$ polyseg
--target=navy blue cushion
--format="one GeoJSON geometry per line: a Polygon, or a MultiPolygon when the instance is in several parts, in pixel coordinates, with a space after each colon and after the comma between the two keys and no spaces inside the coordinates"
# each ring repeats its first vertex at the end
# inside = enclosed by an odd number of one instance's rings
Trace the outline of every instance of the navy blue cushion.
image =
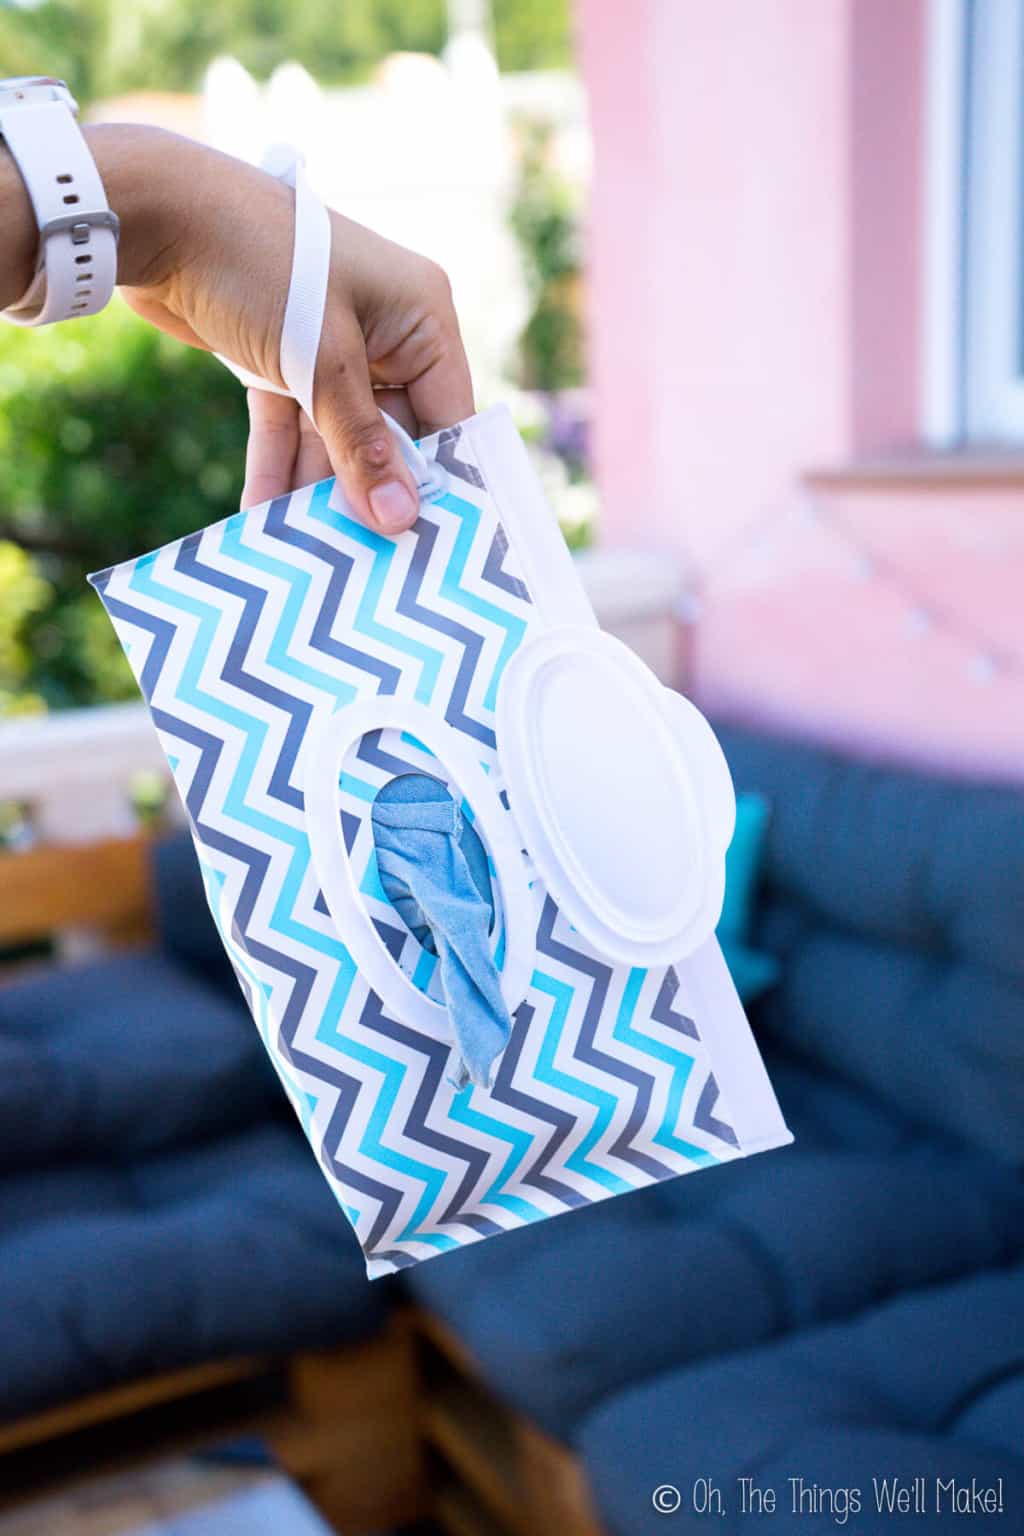
{"type": "Polygon", "coordinates": [[[456,1330],[496,1392],[557,1436],[571,1439],[582,1416],[604,1398],[668,1365],[700,1360],[856,1310],[905,1288],[945,1280],[978,1266],[1000,1263],[1024,1251],[1024,1189],[1014,1175],[922,1145],[894,1159],[869,1149],[826,1151],[807,1141],[790,1149],[688,1176],[531,1229],[525,1245],[518,1233],[411,1269],[405,1275],[407,1286],[456,1330]]]}
{"type": "Polygon", "coordinates": [[[809,748],[726,730],[723,739],[739,790],[760,790],[772,803],[760,940],[783,958],[781,985],[751,1012],[783,1110],[796,1135],[795,1147],[679,1180],[410,1271],[406,1283],[457,1330],[496,1389],[556,1434],[571,1437],[582,1415],[620,1388],[670,1364],[695,1361],[854,1312],[907,1288],[940,1282],[1024,1252],[1024,1189],[1012,1164],[1024,1150],[1024,948],[1017,940],[1017,914],[1024,909],[1024,796],[1015,791],[950,784],[846,760],[809,748]]]}
{"type": "Polygon", "coordinates": [[[972,1145],[1013,1164],[1024,1163],[1024,951],[1019,930],[1024,901],[1024,794],[1011,788],[966,784],[866,765],[811,748],[731,731],[720,733],[739,789],[757,789],[771,801],[758,942],[782,958],[782,981],[755,1009],[759,1037],[874,1097],[892,1117],[972,1145]]]}
{"type": "Polygon", "coordinates": [[[240,994],[238,984],[210,912],[192,838],[187,832],[175,832],[152,846],[152,868],[156,923],[159,943],[167,955],[198,975],[208,984],[234,998],[240,994]]]}
{"type": "Polygon", "coordinates": [[[238,1353],[275,1353],[342,1342],[377,1327],[394,1299],[389,1283],[369,1284],[358,1245],[286,1103],[209,916],[191,843],[179,836],[157,851],[157,875],[163,947],[76,967],[32,973],[0,990],[0,1414],[10,1417],[144,1374],[238,1353]]]}
{"type": "Polygon", "coordinates": [[[140,951],[95,963],[32,973],[0,990],[0,1170],[30,1167],[49,1162],[107,1157],[122,1161],[186,1139],[227,1131],[286,1108],[283,1095],[240,993],[227,997],[153,951],[140,951]]]}
{"type": "Polygon", "coordinates": [[[728,728],[718,730],[738,791],[757,790],[771,802],[763,878],[769,894],[788,896],[824,925],[879,940],[884,946],[920,950],[940,961],[956,959],[1024,985],[1024,948],[1019,941],[1019,913],[1024,895],[1024,793],[1019,788],[976,784],[866,763],[812,746],[728,728]]]}
{"type": "Polygon", "coordinates": [[[982,1274],[952,1286],[906,1295],[855,1321],[805,1333],[771,1346],[699,1368],[662,1374],[606,1403],[584,1425],[580,1436],[588,1477],[610,1536],[644,1536],[666,1530],[667,1518],[652,1506],[653,1489],[669,1483],[679,1490],[682,1502],[671,1528],[707,1529],[709,1516],[693,1509],[702,1497],[701,1479],[711,1479],[721,1491],[724,1514],[713,1516],[712,1527],[723,1534],[771,1529],[823,1532],[842,1528],[885,1536],[905,1522],[931,1532],[956,1533],[977,1523],[950,1508],[949,1480],[1002,1487],[1003,1515],[991,1517],[995,1528],[1016,1529],[1024,1502],[1024,1444],[1021,1433],[1024,1375],[1020,1325],[1024,1309],[1024,1269],[982,1274]],[[901,1516],[877,1508],[873,1479],[924,1477],[928,1517],[901,1516]],[[752,1475],[760,1488],[773,1487],[779,1500],[774,1516],[743,1513],[738,1479],[752,1475]],[[803,1478],[794,1515],[792,1478],[803,1478]],[[844,1490],[858,1489],[858,1510],[844,1490]]]}
{"type": "Polygon", "coordinates": [[[0,1417],[9,1417],[145,1374],[220,1357],[326,1346],[364,1335],[380,1323],[391,1300],[388,1284],[367,1282],[363,1257],[300,1132],[286,1125],[265,1125],[234,1136],[121,1169],[91,1164],[0,1178],[0,1417]]]}

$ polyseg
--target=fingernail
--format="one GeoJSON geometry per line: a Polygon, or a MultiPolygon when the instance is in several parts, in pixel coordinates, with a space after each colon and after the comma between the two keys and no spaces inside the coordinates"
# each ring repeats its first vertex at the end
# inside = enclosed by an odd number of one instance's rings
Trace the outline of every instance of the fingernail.
{"type": "Polygon", "coordinates": [[[371,511],[379,527],[386,533],[397,533],[411,526],[418,514],[418,507],[407,487],[401,481],[388,481],[371,489],[368,498],[371,511]]]}

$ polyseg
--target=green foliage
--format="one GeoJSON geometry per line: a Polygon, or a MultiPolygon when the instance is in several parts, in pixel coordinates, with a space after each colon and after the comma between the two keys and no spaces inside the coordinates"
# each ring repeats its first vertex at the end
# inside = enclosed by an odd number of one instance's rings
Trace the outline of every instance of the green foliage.
{"type": "MultiPolygon", "coordinates": [[[[98,318],[31,334],[0,326],[0,714],[137,697],[136,685],[86,574],[161,544],[236,510],[246,435],[244,399],[239,386],[213,359],[172,342],[115,305],[98,318]]],[[[297,60],[325,86],[365,78],[382,57],[396,50],[439,52],[448,37],[448,0],[129,0],[47,0],[12,7],[0,1],[0,75],[54,73],[66,78],[82,103],[138,90],[195,90],[212,58],[229,52],[261,79],[282,62],[297,60]]],[[[543,134],[529,140],[526,169],[514,221],[527,257],[534,309],[523,339],[523,379],[545,390],[579,381],[577,214],[569,194],[549,168],[543,134]]],[[[570,0],[492,0],[495,45],[502,70],[562,67],[571,63],[570,0]]]]}
{"type": "Polygon", "coordinates": [[[583,376],[583,351],[580,309],[581,262],[579,248],[580,211],[575,194],[551,164],[551,131],[547,124],[528,122],[521,125],[522,145],[520,184],[511,213],[511,225],[519,241],[533,307],[520,341],[522,382],[528,387],[551,391],[581,384],[583,376]]]}
{"type": "Polygon", "coordinates": [[[0,73],[9,73],[12,60],[23,70],[29,53],[34,51],[34,68],[62,74],[85,102],[138,89],[195,90],[208,63],[219,54],[231,53],[256,75],[267,75],[279,63],[293,59],[305,65],[323,83],[346,81],[365,75],[376,61],[393,50],[439,51],[445,39],[446,0],[262,0],[142,0],[43,0],[38,6],[6,12],[0,20],[0,73]]]}
{"type": "MultiPolygon", "coordinates": [[[[380,59],[393,51],[439,52],[447,39],[447,0],[238,0],[68,0],[43,0],[37,5],[0,9],[0,75],[45,72],[63,76],[83,102],[138,90],[195,90],[209,61],[228,52],[257,76],[266,77],[278,64],[293,60],[305,65],[320,83],[330,85],[365,78],[380,59]]],[[[565,66],[570,62],[569,0],[493,0],[494,30],[499,65],[505,70],[565,66]]]]}
{"type": "Polygon", "coordinates": [[[496,55],[501,70],[508,71],[571,67],[572,57],[571,0],[491,0],[496,55]]]}
{"type": "Polygon", "coordinates": [[[33,617],[46,609],[52,598],[51,590],[29,555],[11,541],[0,541],[0,714],[31,713],[43,707],[42,700],[25,686],[33,662],[25,633],[33,617]]]}
{"type": "Polygon", "coordinates": [[[236,381],[213,359],[159,334],[117,303],[97,318],[33,334],[6,328],[0,338],[0,542],[0,550],[15,548],[21,563],[0,567],[0,713],[38,699],[51,708],[135,696],[137,691],[100,605],[84,581],[87,573],[142,552],[233,512],[237,508],[246,433],[244,397],[236,381]]]}

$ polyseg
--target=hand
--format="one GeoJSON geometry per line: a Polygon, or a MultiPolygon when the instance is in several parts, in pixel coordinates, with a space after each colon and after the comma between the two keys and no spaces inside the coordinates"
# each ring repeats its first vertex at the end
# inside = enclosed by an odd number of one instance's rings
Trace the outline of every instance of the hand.
{"type": "MultiPolygon", "coordinates": [[[[426,435],[473,413],[471,380],[446,275],[436,265],[333,212],[331,273],[315,382],[316,429],[290,398],[249,390],[250,426],[243,508],[334,473],[355,513],[381,532],[396,533],[412,525],[419,508],[414,481],[380,415],[380,405],[415,435],[426,435]]],[[[125,156],[147,166],[153,192],[135,192],[142,235],[123,242],[118,274],[126,300],[143,318],[191,345],[218,351],[275,384],[282,384],[278,347],[290,275],[293,234],[293,191],[260,170],[163,131],[112,127],[88,130],[97,161],[114,153],[114,135],[121,135],[122,182],[125,156]]],[[[116,191],[101,164],[111,204],[119,212],[116,191]]],[[[126,232],[132,217],[130,194],[122,217],[126,232]]]]}

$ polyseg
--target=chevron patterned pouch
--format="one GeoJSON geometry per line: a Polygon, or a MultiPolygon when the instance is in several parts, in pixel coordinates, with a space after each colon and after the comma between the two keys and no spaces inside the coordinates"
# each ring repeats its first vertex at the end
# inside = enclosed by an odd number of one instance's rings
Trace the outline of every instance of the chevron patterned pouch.
{"type": "MultiPolygon", "coordinates": [[[[411,531],[389,540],[354,520],[331,479],[251,509],[92,577],[143,691],[189,819],[211,911],[260,1033],[325,1175],[362,1244],[371,1278],[551,1215],[791,1141],[714,936],[736,803],[727,767],[711,729],[690,702],[666,689],[628,649],[601,632],[510,416],[499,407],[405,449],[421,490],[420,518],[411,531]],[[483,842],[493,889],[492,953],[513,1029],[488,1087],[449,1082],[453,1042],[436,963],[386,899],[378,869],[371,812],[380,789],[407,773],[438,779],[483,842]]],[[[319,313],[302,378],[281,353],[285,376],[310,409],[319,313]]],[[[302,219],[317,215],[300,184],[296,204],[296,271],[302,219]]]]}

